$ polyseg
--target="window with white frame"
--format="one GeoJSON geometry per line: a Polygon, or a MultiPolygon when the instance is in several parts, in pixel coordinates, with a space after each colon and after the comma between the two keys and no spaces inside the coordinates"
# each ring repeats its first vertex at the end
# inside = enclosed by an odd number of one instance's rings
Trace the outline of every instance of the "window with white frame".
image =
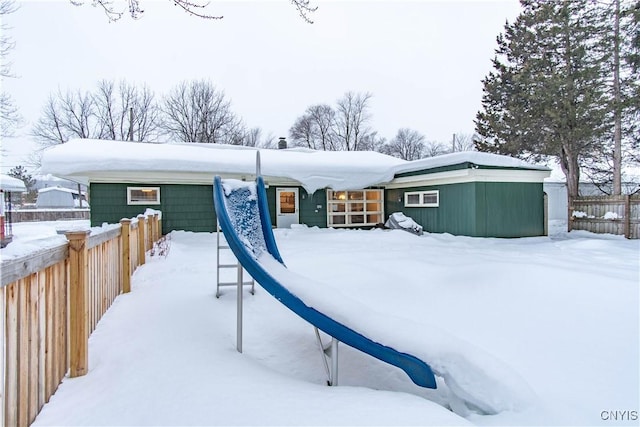
{"type": "Polygon", "coordinates": [[[127,187],[127,205],[155,205],[160,204],[160,187],[127,187]]]}
{"type": "Polygon", "coordinates": [[[439,190],[431,190],[427,191],[404,192],[404,207],[439,207],[439,190]]]}
{"type": "Polygon", "coordinates": [[[349,191],[339,191],[327,190],[327,226],[332,227],[365,226],[375,225],[383,221],[383,190],[373,189],[349,191]]]}

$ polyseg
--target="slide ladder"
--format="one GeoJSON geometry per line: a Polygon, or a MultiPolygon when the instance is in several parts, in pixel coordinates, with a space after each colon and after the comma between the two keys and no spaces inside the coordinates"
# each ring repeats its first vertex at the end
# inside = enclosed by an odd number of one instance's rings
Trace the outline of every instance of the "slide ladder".
{"type": "Polygon", "coordinates": [[[255,295],[255,281],[249,276],[251,280],[244,280],[244,270],[239,262],[233,254],[224,236],[219,223],[217,223],[217,276],[216,298],[218,298],[222,295],[221,290],[222,287],[230,287],[232,286],[237,288],[239,284],[250,287],[250,293],[255,295]],[[228,269],[236,270],[236,281],[222,281],[222,272],[228,269]],[[227,259],[232,256],[236,262],[222,262],[221,258],[227,259]]]}

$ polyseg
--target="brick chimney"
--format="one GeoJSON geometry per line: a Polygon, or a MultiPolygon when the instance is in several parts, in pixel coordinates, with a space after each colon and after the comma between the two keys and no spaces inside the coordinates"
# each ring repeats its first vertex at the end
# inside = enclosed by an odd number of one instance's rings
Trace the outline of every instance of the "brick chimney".
{"type": "Polygon", "coordinates": [[[287,147],[287,142],[285,137],[280,137],[278,143],[278,149],[286,149],[287,147]]]}

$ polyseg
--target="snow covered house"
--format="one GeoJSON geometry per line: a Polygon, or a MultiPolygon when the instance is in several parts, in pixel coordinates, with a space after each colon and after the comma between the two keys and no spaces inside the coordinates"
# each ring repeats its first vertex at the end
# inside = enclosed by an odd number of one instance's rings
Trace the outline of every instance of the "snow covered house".
{"type": "MultiPolygon", "coordinates": [[[[261,171],[266,181],[272,221],[276,227],[289,227],[294,224],[323,227],[371,227],[384,222],[392,212],[401,212],[412,218],[428,232],[487,237],[515,237],[543,235],[546,222],[542,182],[549,174],[549,168],[532,165],[509,157],[473,152],[456,153],[410,162],[374,152],[328,152],[294,148],[277,150],[261,149],[261,171]]],[[[163,234],[172,230],[215,231],[216,223],[212,192],[213,176],[250,180],[255,178],[255,148],[216,144],[172,143],[158,144],[92,140],[75,140],[48,149],[43,155],[43,171],[89,186],[91,197],[91,225],[118,222],[121,218],[137,216],[148,207],[163,210],[163,234]]]]}

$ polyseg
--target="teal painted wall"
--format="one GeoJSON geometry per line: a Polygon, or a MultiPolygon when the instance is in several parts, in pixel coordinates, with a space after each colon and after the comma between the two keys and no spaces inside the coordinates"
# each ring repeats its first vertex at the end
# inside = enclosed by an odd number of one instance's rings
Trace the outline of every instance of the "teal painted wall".
{"type": "Polygon", "coordinates": [[[212,185],[184,185],[172,184],[148,185],[113,183],[95,183],[90,185],[91,226],[98,226],[104,223],[117,223],[123,218],[131,218],[143,213],[147,207],[162,211],[162,233],[166,234],[173,230],[184,230],[200,232],[210,232],[215,231],[216,223],[215,211],[213,205],[213,196],[212,185]],[[160,205],[127,205],[127,188],[133,186],[160,187],[160,205]]]}
{"type": "Polygon", "coordinates": [[[327,207],[326,190],[322,189],[316,191],[312,194],[308,194],[302,187],[299,191],[300,197],[300,223],[304,224],[310,227],[316,226],[322,228],[327,228],[327,207]]]}
{"type": "Polygon", "coordinates": [[[424,187],[413,187],[401,189],[393,189],[385,191],[385,213],[387,217],[393,213],[399,211],[412,218],[423,227],[425,231],[437,233],[448,233],[460,235],[476,236],[475,205],[475,183],[465,183],[461,184],[443,185],[424,187]],[[421,191],[423,190],[439,190],[440,203],[439,207],[431,208],[404,208],[404,192],[421,191]]]}
{"type": "MultiPolygon", "coordinates": [[[[430,232],[483,237],[512,237],[539,236],[544,234],[544,203],[542,183],[464,183],[412,188],[385,190],[385,212],[387,216],[399,210],[412,218],[430,232]],[[436,208],[404,208],[404,191],[440,190],[440,206],[436,208]]],[[[215,232],[216,222],[211,185],[189,185],[164,184],[151,186],[160,186],[161,204],[148,206],[163,212],[162,230],[164,234],[174,230],[184,230],[200,232],[215,232]]],[[[144,212],[147,206],[139,205],[127,206],[127,186],[146,186],[134,184],[110,183],[106,184],[90,184],[91,226],[98,226],[104,223],[118,223],[120,219],[134,217],[144,212]]],[[[300,223],[323,228],[327,227],[326,208],[326,191],[321,189],[310,195],[299,186],[300,223]]],[[[270,186],[267,190],[269,209],[272,220],[275,226],[275,186],[270,186]]]]}
{"type": "Polygon", "coordinates": [[[539,236],[544,234],[544,203],[542,183],[474,183],[452,184],[423,187],[413,187],[401,189],[390,189],[385,192],[385,209],[386,215],[399,211],[412,218],[428,232],[446,233],[479,237],[516,237],[539,236]],[[439,190],[440,206],[436,208],[404,208],[404,192],[424,190],[439,190]]]}
{"type": "MultiPolygon", "coordinates": [[[[216,218],[213,202],[212,185],[182,185],[172,184],[150,185],[114,183],[95,183],[90,185],[91,226],[98,226],[104,223],[117,223],[123,218],[131,218],[143,213],[147,207],[162,211],[162,233],[166,234],[173,230],[183,230],[199,232],[215,232],[216,218]],[[160,205],[127,205],[127,187],[160,187],[160,205]]],[[[307,194],[303,187],[299,187],[299,198],[300,222],[309,226],[326,227],[326,191],[318,190],[312,195],[307,194]],[[323,205],[316,213],[316,205],[323,205]]],[[[270,215],[274,226],[276,210],[275,186],[271,186],[266,189],[270,215]]]]}
{"type": "Polygon", "coordinates": [[[532,183],[490,183],[476,183],[477,230],[478,236],[505,237],[527,237],[544,235],[544,196],[542,184],[532,183]]]}

